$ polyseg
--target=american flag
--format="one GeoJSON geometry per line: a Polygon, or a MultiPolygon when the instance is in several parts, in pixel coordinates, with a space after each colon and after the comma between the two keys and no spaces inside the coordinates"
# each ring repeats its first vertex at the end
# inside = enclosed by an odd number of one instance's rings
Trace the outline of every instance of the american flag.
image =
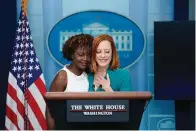
{"type": "Polygon", "coordinates": [[[41,68],[37,57],[35,51],[31,35],[29,24],[27,17],[22,8],[20,14],[20,15],[16,32],[16,36],[14,45],[13,50],[11,65],[10,72],[9,70],[8,87],[6,103],[5,130],[45,130],[47,129],[45,116],[46,104],[43,97],[46,91],[45,82],[41,68]]]}

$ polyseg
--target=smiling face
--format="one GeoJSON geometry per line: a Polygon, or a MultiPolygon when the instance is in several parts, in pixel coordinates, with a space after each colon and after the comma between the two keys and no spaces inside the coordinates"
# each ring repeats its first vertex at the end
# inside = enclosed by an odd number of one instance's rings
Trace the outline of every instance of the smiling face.
{"type": "Polygon", "coordinates": [[[96,52],[96,61],[98,65],[98,67],[105,68],[107,68],[109,65],[112,59],[112,52],[111,43],[109,41],[105,40],[103,41],[101,41],[98,46],[96,52]]]}
{"type": "Polygon", "coordinates": [[[73,58],[72,62],[77,68],[81,70],[85,70],[89,65],[90,59],[89,53],[89,49],[87,48],[82,47],[78,47],[75,51],[73,55],[73,58]]]}

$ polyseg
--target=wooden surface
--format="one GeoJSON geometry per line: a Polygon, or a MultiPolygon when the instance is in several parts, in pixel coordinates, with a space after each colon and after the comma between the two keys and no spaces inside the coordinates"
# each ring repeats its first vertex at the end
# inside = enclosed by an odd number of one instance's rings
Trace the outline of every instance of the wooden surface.
{"type": "Polygon", "coordinates": [[[84,92],[86,93],[79,92],[75,93],[77,92],[47,92],[44,96],[45,99],[48,100],[82,100],[99,99],[127,99],[127,100],[131,99],[148,100],[152,98],[152,94],[149,92],[84,92]]]}

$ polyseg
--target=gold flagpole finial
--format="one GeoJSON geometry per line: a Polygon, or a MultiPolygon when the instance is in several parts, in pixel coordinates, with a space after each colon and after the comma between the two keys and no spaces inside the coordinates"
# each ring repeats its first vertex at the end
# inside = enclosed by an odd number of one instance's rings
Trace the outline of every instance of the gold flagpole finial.
{"type": "Polygon", "coordinates": [[[21,0],[21,5],[24,12],[27,17],[27,14],[28,16],[27,11],[28,0],[21,0]]]}

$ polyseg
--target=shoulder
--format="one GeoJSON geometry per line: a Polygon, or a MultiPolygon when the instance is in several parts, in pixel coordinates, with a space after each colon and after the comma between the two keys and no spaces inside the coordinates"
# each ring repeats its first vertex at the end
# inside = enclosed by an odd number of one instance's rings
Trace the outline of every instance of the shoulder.
{"type": "Polygon", "coordinates": [[[128,70],[120,68],[117,69],[112,71],[115,75],[122,75],[129,74],[128,70]]]}
{"type": "Polygon", "coordinates": [[[65,70],[61,70],[56,74],[55,78],[58,79],[66,79],[67,78],[67,74],[65,70]]]}
{"type": "Polygon", "coordinates": [[[117,78],[120,82],[122,80],[129,79],[130,75],[129,76],[129,71],[125,69],[119,68],[117,69],[110,72],[112,73],[109,73],[110,77],[116,80],[117,78]]]}
{"type": "Polygon", "coordinates": [[[67,74],[65,70],[60,70],[56,75],[53,80],[52,83],[59,83],[66,84],[67,78],[67,74]]]}

